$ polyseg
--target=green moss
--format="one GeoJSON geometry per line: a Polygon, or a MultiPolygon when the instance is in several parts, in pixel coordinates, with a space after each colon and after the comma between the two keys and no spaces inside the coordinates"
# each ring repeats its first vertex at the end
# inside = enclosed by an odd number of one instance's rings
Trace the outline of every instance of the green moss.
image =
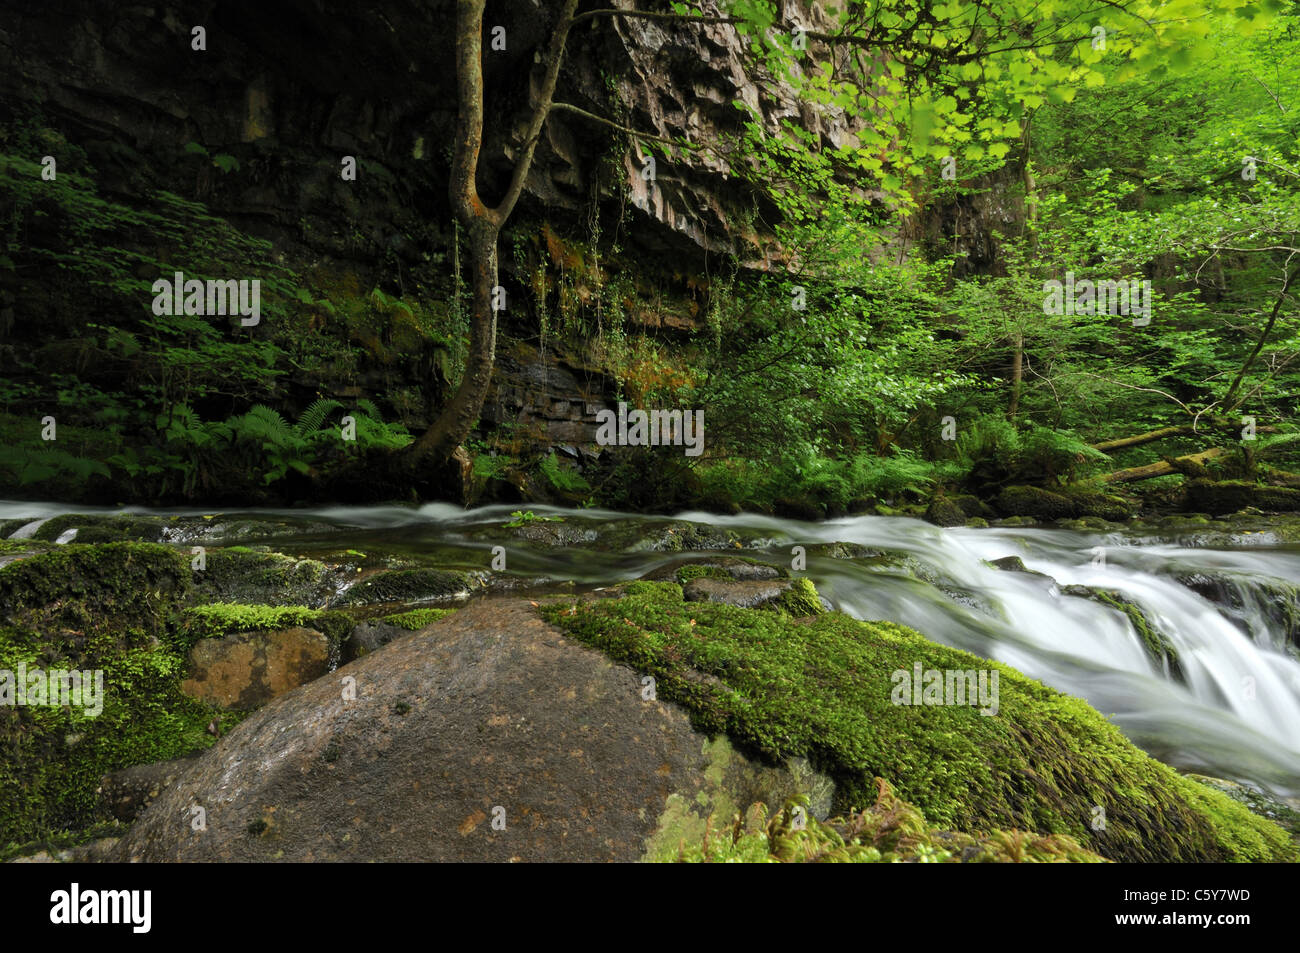
{"type": "Polygon", "coordinates": [[[84,706],[0,706],[0,856],[13,856],[31,842],[69,836],[110,819],[96,794],[101,775],[127,766],[171,759],[207,746],[214,740],[204,731],[215,711],[179,692],[185,658],[167,633],[177,604],[189,591],[190,570],[184,556],[162,545],[114,543],[97,546],[71,544],[0,568],[0,669],[62,669],[103,673],[102,710],[95,716],[84,706]]]}
{"type": "Polygon", "coordinates": [[[319,561],[293,557],[274,552],[257,550],[242,546],[209,549],[205,556],[205,569],[193,573],[198,596],[204,601],[215,601],[283,605],[320,605],[335,594],[338,574],[319,561]]]}
{"type": "Polygon", "coordinates": [[[1193,796],[1176,773],[1138,750],[1114,726],[1084,702],[1056,692],[1006,666],[930,642],[911,630],[886,622],[863,623],[832,612],[801,620],[784,613],[746,610],[720,604],[683,603],[680,585],[639,581],[624,588],[622,599],[590,599],[569,615],[561,605],[544,607],[544,615],[571,635],[656,678],[660,697],[683,704],[699,730],[729,735],[742,749],[774,760],[803,755],[837,782],[836,809],[842,813],[876,800],[875,777],[884,778],[936,826],[968,833],[1011,829],[1069,836],[1086,848],[1111,859],[1131,861],[1205,861],[1295,858],[1295,850],[1279,827],[1243,811],[1217,792],[1198,789],[1193,796]],[[988,718],[972,705],[910,706],[892,704],[892,672],[911,671],[917,662],[925,669],[994,669],[1000,674],[998,714],[988,718]],[[1091,829],[1095,806],[1106,810],[1105,830],[1091,829]]]}
{"type": "Polygon", "coordinates": [[[166,606],[190,592],[190,570],[183,554],[159,544],[123,543],[88,545],[74,543],[0,567],[0,614],[17,625],[36,625],[52,635],[55,649],[77,640],[78,632],[103,629],[109,619],[114,630],[137,629],[156,636],[166,628],[166,606]]]}
{"type": "Polygon", "coordinates": [[[879,791],[875,804],[863,811],[822,822],[808,815],[805,797],[792,798],[769,819],[767,806],[760,803],[717,824],[717,816],[711,816],[703,833],[688,844],[684,840],[673,859],[683,862],[751,862],[766,863],[789,862],[841,863],[954,862],[1104,862],[1104,858],[1088,850],[1066,834],[1044,835],[1014,831],[996,831],[978,836],[940,830],[929,825],[922,811],[898,797],[884,779],[875,779],[879,791]]]}
{"type": "Polygon", "coordinates": [[[679,584],[684,584],[694,578],[708,578],[729,579],[733,577],[724,569],[718,566],[702,564],[693,564],[679,568],[673,576],[679,584]]]}
{"type": "Polygon", "coordinates": [[[129,515],[114,515],[110,516],[67,514],[52,518],[38,528],[34,536],[40,540],[55,541],[67,529],[77,529],[75,543],[86,544],[124,541],[147,542],[159,542],[162,524],[157,518],[137,517],[129,515]]]}
{"type": "Polygon", "coordinates": [[[1076,505],[1069,497],[1040,488],[1028,486],[1012,486],[1005,489],[997,496],[996,507],[1004,516],[1030,516],[1045,519],[1056,519],[1069,517],[1075,515],[1076,505]]]}
{"type": "Polygon", "coordinates": [[[273,606],[257,604],[213,603],[184,610],[177,628],[176,641],[179,648],[186,650],[200,639],[221,637],[234,632],[266,631],[301,626],[312,628],[322,632],[330,639],[332,646],[337,646],[346,638],[354,624],[352,617],[345,612],[313,609],[305,606],[273,606]]]}
{"type": "Polygon", "coordinates": [[[449,608],[423,608],[390,615],[382,617],[381,621],[410,631],[414,631],[425,627],[456,610],[449,608]]]}
{"type": "Polygon", "coordinates": [[[808,578],[797,578],[792,581],[790,589],[781,595],[777,602],[780,607],[795,617],[817,615],[826,611],[813,583],[808,578]]]}

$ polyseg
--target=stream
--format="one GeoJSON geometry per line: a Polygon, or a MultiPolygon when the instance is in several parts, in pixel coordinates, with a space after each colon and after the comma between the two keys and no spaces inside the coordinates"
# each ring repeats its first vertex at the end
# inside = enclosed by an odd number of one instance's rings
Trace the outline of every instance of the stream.
{"type": "MultiPolygon", "coordinates": [[[[494,545],[505,547],[509,575],[552,586],[570,581],[580,591],[632,579],[679,559],[704,556],[710,549],[672,552],[654,544],[682,520],[702,524],[698,531],[724,541],[711,550],[792,566],[792,546],[807,547],[805,574],[836,608],[861,619],[885,619],[911,626],[932,640],[1002,662],[1063,692],[1082,697],[1111,719],[1136,745],[1177,768],[1255,783],[1291,799],[1300,795],[1300,651],[1278,622],[1278,599],[1294,600],[1300,580],[1300,546],[1267,531],[1174,538],[1123,531],[1099,533],[1040,528],[945,529],[904,517],[861,516],[814,523],[756,515],[679,514],[673,518],[533,505],[532,513],[564,520],[509,529],[510,505],[466,510],[446,503],[415,507],[393,506],[263,510],[238,515],[301,521],[305,530],[247,541],[288,553],[321,558],[345,548],[429,560],[434,564],[488,569],[494,545]],[[1182,680],[1156,665],[1124,612],[1062,590],[1069,585],[1114,591],[1135,604],[1178,654],[1182,680]],[[893,558],[839,558],[817,551],[816,543],[855,543],[893,558]],[[1227,586],[1236,598],[1215,603],[1203,594],[1206,578],[1227,586]],[[995,568],[990,560],[1018,556],[1029,573],[995,568]]],[[[200,510],[131,508],[109,511],[60,504],[0,503],[0,519],[32,519],[7,536],[30,537],[41,520],[60,514],[117,512],[164,517],[213,515],[200,510]]]]}

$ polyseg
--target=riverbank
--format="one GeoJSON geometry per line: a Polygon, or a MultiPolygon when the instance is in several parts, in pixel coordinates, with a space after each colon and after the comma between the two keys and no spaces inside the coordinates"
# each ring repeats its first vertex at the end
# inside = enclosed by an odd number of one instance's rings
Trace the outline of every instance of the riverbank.
{"type": "MultiPolygon", "coordinates": [[[[73,514],[66,508],[5,504],[0,516],[0,592],[6,663],[104,670],[105,711],[94,720],[66,710],[7,709],[2,715],[23,744],[6,768],[6,844],[59,843],[115,832],[148,802],[158,778],[101,782],[103,776],[200,752],[303,685],[332,684],[384,645],[455,630],[460,607],[524,596],[554,624],[667,685],[664,695],[699,730],[728,736],[760,764],[795,756],[817,764],[837,791],[840,830],[852,809],[875,801],[875,776],[924,814],[929,830],[971,834],[956,819],[969,813],[913,765],[863,762],[849,784],[845,764],[813,750],[755,745],[762,722],[698,724],[704,698],[681,685],[719,686],[752,696],[728,675],[779,662],[776,644],[805,641],[811,630],[797,625],[747,662],[722,660],[733,629],[834,608],[833,619],[884,619],[911,626],[928,652],[959,651],[962,670],[997,666],[1007,686],[1022,685],[1022,673],[1092,702],[1129,740],[1177,768],[1228,779],[1245,793],[1270,789],[1279,819],[1300,775],[1300,755],[1287,742],[1300,702],[1295,619],[1274,610],[1296,600],[1284,579],[1300,577],[1300,558],[1287,526],[1201,519],[1166,522],[1158,535],[1010,526],[945,530],[911,519],[870,517],[812,524],[755,515],[666,519],[596,511],[375,507],[228,514],[73,514]],[[588,600],[636,577],[664,580],[642,622],[651,644],[692,619],[712,654],[688,662],[695,675],[684,683],[660,662],[614,650],[582,618],[602,605],[635,621],[635,591],[616,602],[588,600]],[[708,622],[717,600],[737,606],[723,627],[708,622]],[[1231,694],[1243,672],[1256,681],[1251,702],[1231,694]],[[827,602],[794,596],[807,579],[827,602]],[[662,601],[678,591],[688,600],[679,611],[662,601]]],[[[1076,817],[1041,813],[1032,798],[1015,811],[989,814],[977,827],[1065,835],[1107,857],[1076,817]]],[[[854,681],[817,703],[842,717],[868,710],[854,681]]],[[[1187,847],[1198,855],[1282,849],[1268,837],[1249,848],[1187,847]]],[[[1148,847],[1132,855],[1151,858],[1183,847],[1148,847]]],[[[1056,731],[1076,718],[1059,712],[1045,721],[1056,731]]],[[[1107,744],[1140,756],[1117,732],[1107,744]]],[[[989,780],[1004,785],[1019,772],[998,771],[989,780]]],[[[886,705],[883,715],[927,709],[886,705]]],[[[976,725],[1008,723],[976,714],[976,725]]]]}

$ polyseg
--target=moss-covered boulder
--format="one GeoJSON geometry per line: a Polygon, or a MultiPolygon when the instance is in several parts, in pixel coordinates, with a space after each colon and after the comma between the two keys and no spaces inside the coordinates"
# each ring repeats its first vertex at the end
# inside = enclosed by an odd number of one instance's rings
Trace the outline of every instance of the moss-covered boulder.
{"type": "Polygon", "coordinates": [[[949,498],[959,507],[967,518],[981,518],[988,519],[996,516],[995,511],[980,498],[972,494],[958,494],[949,498]]]}
{"type": "Polygon", "coordinates": [[[337,605],[354,605],[393,602],[446,601],[462,599],[484,584],[483,574],[424,568],[381,572],[364,578],[346,590],[338,600],[337,605]]]}
{"type": "Polygon", "coordinates": [[[1188,481],[1186,488],[1186,505],[1188,509],[1215,515],[1223,515],[1251,508],[1264,511],[1283,512],[1300,511],[1300,490],[1284,487],[1266,486],[1247,481],[1234,480],[1214,481],[1203,479],[1193,479],[1188,481]]]}
{"type": "Polygon", "coordinates": [[[203,569],[194,571],[195,601],[246,604],[323,607],[335,599],[340,591],[356,579],[356,566],[328,565],[319,561],[241,546],[208,549],[203,556],[203,569]]]}
{"type": "Polygon", "coordinates": [[[995,501],[996,510],[1004,516],[1029,516],[1050,520],[1070,517],[1075,514],[1075,505],[1071,499],[1061,494],[1037,487],[1027,486],[1010,486],[1001,491],[995,501]]]}
{"type": "Polygon", "coordinates": [[[898,797],[886,780],[876,778],[878,792],[875,803],[861,811],[822,821],[797,797],[769,814],[767,803],[754,803],[746,812],[728,817],[712,816],[703,834],[688,843],[684,838],[670,858],[680,862],[725,863],[895,863],[1104,862],[1104,858],[1082,847],[1075,839],[1063,834],[1047,835],[1016,831],[997,831],[974,835],[934,828],[919,809],[898,797]]]}
{"type": "Polygon", "coordinates": [[[746,608],[777,608],[796,616],[815,615],[827,610],[829,604],[824,604],[812,583],[806,578],[791,579],[745,580],[718,579],[705,576],[699,576],[689,580],[681,589],[686,602],[711,602],[746,608]]]}
{"type": "Polygon", "coordinates": [[[928,641],[914,631],[886,622],[864,623],[835,612],[800,620],[786,614],[683,601],[679,585],[643,582],[629,585],[620,599],[598,599],[542,609],[547,618],[575,637],[656,678],[660,696],[685,705],[699,729],[728,734],[743,750],[776,758],[803,756],[836,782],[836,810],[842,813],[876,801],[875,777],[884,778],[934,825],[962,832],[1017,829],[1069,836],[1087,849],[1117,861],[1290,860],[1297,854],[1284,831],[1223,795],[1185,779],[1137,749],[1113,725],[1084,702],[1052,690],[1006,666],[928,641]],[[970,704],[896,704],[899,673],[912,673],[918,664],[923,671],[995,673],[1000,677],[996,715],[970,704]],[[1106,814],[1105,828],[1093,830],[1099,807],[1106,814]]]}
{"type": "Polygon", "coordinates": [[[1107,522],[1123,522],[1133,515],[1135,507],[1131,501],[1112,493],[1107,493],[1082,487],[1064,487],[1061,495],[1072,501],[1074,508],[1072,516],[1082,519],[1100,520],[1107,522]]]}
{"type": "Polygon", "coordinates": [[[952,527],[965,525],[968,515],[957,502],[940,496],[933,499],[926,510],[925,519],[929,522],[942,527],[952,527]]]}
{"type": "Polygon", "coordinates": [[[34,533],[34,538],[53,542],[58,540],[71,531],[75,531],[74,542],[85,544],[128,541],[139,542],[163,542],[163,520],[157,517],[145,517],[126,514],[120,515],[92,515],[64,514],[45,521],[34,533]]]}
{"type": "Polygon", "coordinates": [[[646,574],[643,578],[656,581],[674,581],[684,584],[695,578],[701,577],[742,581],[778,579],[788,576],[786,569],[772,563],[743,557],[721,556],[696,559],[675,560],[646,574]]]}
{"type": "Polygon", "coordinates": [[[239,724],[181,774],[136,821],[119,843],[120,858],[148,861],[637,861],[656,840],[675,849],[682,837],[695,837],[711,810],[728,816],[757,797],[779,803],[804,791],[830,805],[827,781],[797,762],[790,769],[745,758],[722,739],[709,739],[694,730],[682,708],[657,699],[646,677],[567,637],[541,619],[527,599],[483,599],[435,623],[428,633],[396,641],[330,676],[275,698],[239,724]],[[196,836],[183,821],[193,803],[207,806],[207,830],[196,836]],[[355,694],[343,691],[346,676],[355,678],[355,694]]]}
{"type": "Polygon", "coordinates": [[[185,667],[184,650],[173,639],[172,626],[177,606],[192,592],[191,573],[186,556],[160,544],[120,543],[93,546],[74,543],[0,567],[0,670],[52,673],[58,671],[98,673],[101,689],[90,699],[83,688],[80,705],[2,704],[0,712],[0,856],[14,854],[24,842],[58,842],[112,819],[96,792],[102,776],[126,766],[167,760],[207,746],[213,740],[206,730],[214,710],[180,692],[179,681],[185,667]]]}

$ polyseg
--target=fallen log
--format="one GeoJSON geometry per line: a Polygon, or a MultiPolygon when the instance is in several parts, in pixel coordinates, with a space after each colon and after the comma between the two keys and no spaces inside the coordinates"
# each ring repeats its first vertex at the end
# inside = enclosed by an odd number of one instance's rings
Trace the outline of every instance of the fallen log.
{"type": "Polygon", "coordinates": [[[1191,425],[1179,425],[1162,428],[1133,436],[1106,441],[1092,445],[1093,449],[1104,452],[1140,445],[1162,439],[1167,437],[1190,434],[1194,432],[1191,425]]]}
{"type": "Polygon", "coordinates": [[[1151,464],[1114,471],[1101,477],[1105,483],[1130,482],[1183,472],[1185,467],[1200,465],[1207,461],[1225,455],[1230,451],[1226,448],[1211,448],[1204,451],[1167,460],[1162,460],[1151,464]]]}

